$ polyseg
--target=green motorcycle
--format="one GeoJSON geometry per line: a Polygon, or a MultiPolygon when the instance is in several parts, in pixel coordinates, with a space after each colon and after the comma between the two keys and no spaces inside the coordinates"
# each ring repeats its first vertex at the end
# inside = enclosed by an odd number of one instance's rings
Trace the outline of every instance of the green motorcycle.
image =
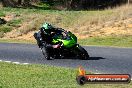
{"type": "Polygon", "coordinates": [[[56,58],[72,57],[76,57],[83,60],[87,60],[89,57],[89,56],[86,50],[78,44],[77,43],[77,38],[74,34],[69,31],[68,32],[66,31],[61,31],[58,33],[53,34],[53,38],[52,43],[55,44],[60,44],[60,47],[56,49],[54,49],[49,52],[46,51],[45,47],[44,47],[41,49],[44,56],[44,57],[48,59],[46,60],[51,60],[51,58],[57,59],[56,58]],[[46,57],[50,57],[48,58],[46,57]]]}

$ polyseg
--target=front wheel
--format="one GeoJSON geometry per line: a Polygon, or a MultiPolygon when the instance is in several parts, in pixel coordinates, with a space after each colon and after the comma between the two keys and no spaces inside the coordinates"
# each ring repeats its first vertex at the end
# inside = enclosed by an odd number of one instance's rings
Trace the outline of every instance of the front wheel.
{"type": "Polygon", "coordinates": [[[42,47],[41,50],[43,55],[47,60],[51,60],[50,56],[48,52],[45,47],[42,47]]]}
{"type": "Polygon", "coordinates": [[[79,53],[78,51],[79,57],[80,59],[84,60],[88,60],[89,58],[89,56],[87,52],[83,47],[79,46],[78,45],[79,53]]]}

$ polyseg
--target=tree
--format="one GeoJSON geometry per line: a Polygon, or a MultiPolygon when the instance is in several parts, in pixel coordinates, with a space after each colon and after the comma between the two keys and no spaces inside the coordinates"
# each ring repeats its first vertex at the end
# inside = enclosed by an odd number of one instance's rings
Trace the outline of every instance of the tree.
{"type": "Polygon", "coordinates": [[[30,5],[30,0],[24,0],[23,5],[27,7],[28,6],[30,5]]]}
{"type": "Polygon", "coordinates": [[[1,0],[3,6],[6,7],[16,7],[16,3],[17,4],[15,1],[11,0],[1,0]]]}
{"type": "Polygon", "coordinates": [[[23,0],[18,0],[17,4],[18,2],[18,5],[21,5],[22,1],[23,0]]]}
{"type": "Polygon", "coordinates": [[[96,9],[103,8],[111,6],[111,7],[114,6],[126,3],[132,2],[132,0],[0,0],[2,2],[3,6],[14,7],[18,7],[16,6],[20,5],[24,7],[27,7],[34,6],[30,4],[41,2],[40,1],[47,4],[51,6],[54,5],[60,5],[66,7],[68,9],[96,9]]]}

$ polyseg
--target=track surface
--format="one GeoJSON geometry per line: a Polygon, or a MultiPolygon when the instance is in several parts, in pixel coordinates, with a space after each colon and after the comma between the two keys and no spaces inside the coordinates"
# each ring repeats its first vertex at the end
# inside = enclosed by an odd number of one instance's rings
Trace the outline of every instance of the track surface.
{"type": "Polygon", "coordinates": [[[98,73],[128,73],[132,75],[132,48],[121,48],[103,47],[85,46],[84,48],[89,52],[90,58],[89,60],[69,59],[71,58],[63,59],[58,59],[46,61],[48,60],[44,59],[42,54],[40,50],[37,45],[23,44],[12,44],[0,43],[0,60],[8,61],[12,61],[24,63],[30,63],[41,64],[45,64],[49,65],[58,66],[69,67],[76,68],[80,65],[82,66],[89,71],[95,72],[98,73]]]}

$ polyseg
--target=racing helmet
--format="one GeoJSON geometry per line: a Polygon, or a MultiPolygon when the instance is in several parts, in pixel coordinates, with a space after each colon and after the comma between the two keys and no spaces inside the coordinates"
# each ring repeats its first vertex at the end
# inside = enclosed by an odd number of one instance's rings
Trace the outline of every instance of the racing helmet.
{"type": "Polygon", "coordinates": [[[47,23],[45,23],[41,26],[46,30],[48,30],[53,28],[51,24],[47,23]]]}

